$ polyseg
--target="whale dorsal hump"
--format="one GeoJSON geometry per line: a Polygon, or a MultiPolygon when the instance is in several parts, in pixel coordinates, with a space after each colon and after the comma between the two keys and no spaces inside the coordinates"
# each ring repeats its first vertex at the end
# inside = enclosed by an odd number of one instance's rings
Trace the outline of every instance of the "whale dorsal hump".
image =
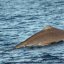
{"type": "Polygon", "coordinates": [[[47,26],[43,29],[47,30],[49,29],[53,29],[55,28],[51,26],[47,26]]]}

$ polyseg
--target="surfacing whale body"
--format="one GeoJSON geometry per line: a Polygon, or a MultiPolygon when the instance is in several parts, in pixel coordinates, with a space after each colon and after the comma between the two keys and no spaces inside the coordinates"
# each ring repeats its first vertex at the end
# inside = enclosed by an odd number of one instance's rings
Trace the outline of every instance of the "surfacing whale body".
{"type": "Polygon", "coordinates": [[[61,41],[64,41],[64,30],[59,29],[54,27],[48,26],[46,29],[42,30],[39,32],[35,34],[29,38],[17,45],[16,44],[16,48],[19,48],[29,46],[43,46],[47,45],[61,41]]]}

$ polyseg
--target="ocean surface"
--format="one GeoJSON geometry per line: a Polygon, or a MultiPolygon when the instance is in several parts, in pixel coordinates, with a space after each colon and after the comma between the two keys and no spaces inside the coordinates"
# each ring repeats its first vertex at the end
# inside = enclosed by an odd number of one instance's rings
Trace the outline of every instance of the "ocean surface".
{"type": "Polygon", "coordinates": [[[60,42],[59,44],[49,45],[51,46],[46,46],[39,48],[31,48],[33,49],[27,48],[18,49],[10,50],[16,46],[14,45],[16,45],[25,40],[34,34],[40,31],[41,30],[43,30],[46,26],[50,25],[60,29],[63,29],[64,31],[64,0],[0,0],[0,64],[64,64],[64,42],[60,42]]]}

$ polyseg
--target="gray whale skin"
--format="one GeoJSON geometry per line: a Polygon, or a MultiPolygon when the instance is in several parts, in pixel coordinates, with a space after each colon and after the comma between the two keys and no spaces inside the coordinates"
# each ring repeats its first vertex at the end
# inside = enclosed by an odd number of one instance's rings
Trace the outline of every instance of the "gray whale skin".
{"type": "Polygon", "coordinates": [[[49,26],[45,29],[44,29],[37,33],[33,35],[24,41],[15,46],[15,48],[20,48],[28,46],[43,46],[47,45],[61,41],[64,41],[64,30],[59,29],[51,26],[49,26]]]}

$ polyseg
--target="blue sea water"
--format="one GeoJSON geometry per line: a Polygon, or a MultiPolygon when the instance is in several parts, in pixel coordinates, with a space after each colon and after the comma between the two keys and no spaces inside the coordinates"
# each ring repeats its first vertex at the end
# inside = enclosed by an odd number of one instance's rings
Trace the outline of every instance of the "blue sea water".
{"type": "Polygon", "coordinates": [[[45,47],[32,49],[25,48],[21,49],[17,49],[13,50],[10,51],[10,49],[14,48],[15,46],[16,45],[25,40],[34,34],[40,31],[41,30],[43,30],[46,26],[50,25],[56,27],[60,29],[64,29],[64,0],[0,0],[0,64],[64,64],[64,43],[61,42],[60,44],[53,45],[45,47]]]}

